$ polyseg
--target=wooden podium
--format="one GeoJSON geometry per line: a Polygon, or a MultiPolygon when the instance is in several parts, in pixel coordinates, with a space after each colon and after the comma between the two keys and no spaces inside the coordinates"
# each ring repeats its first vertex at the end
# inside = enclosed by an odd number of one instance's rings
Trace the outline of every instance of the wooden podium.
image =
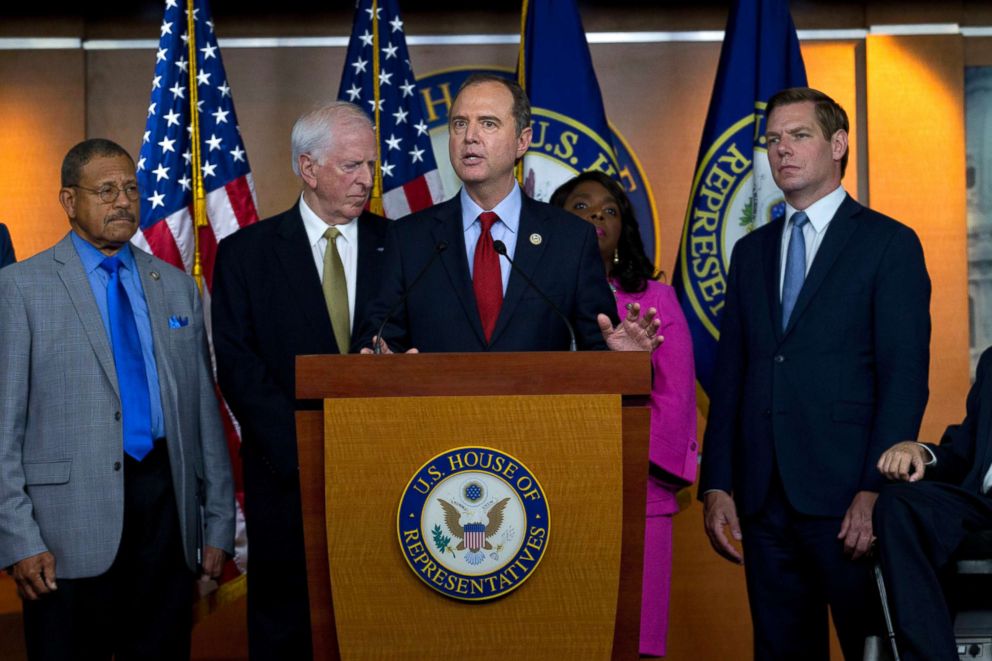
{"type": "Polygon", "coordinates": [[[297,398],[325,400],[323,410],[296,413],[314,659],[458,658],[595,659],[637,659],[638,653],[649,428],[650,361],[648,352],[527,353],[306,356],[297,357],[297,398]],[[429,588],[407,562],[397,534],[397,507],[410,479],[428,460],[443,452],[463,446],[493,447],[520,460],[542,485],[549,509],[549,534],[543,558],[519,588],[497,599],[476,603],[451,599],[429,588]]]}

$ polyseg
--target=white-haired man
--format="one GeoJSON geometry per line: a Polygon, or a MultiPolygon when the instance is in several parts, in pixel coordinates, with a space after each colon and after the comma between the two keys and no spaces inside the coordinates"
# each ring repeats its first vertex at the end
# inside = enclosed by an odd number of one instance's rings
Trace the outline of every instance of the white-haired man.
{"type": "Polygon", "coordinates": [[[320,403],[295,400],[295,356],[303,354],[347,353],[350,349],[352,330],[361,326],[369,299],[378,291],[380,266],[387,220],[364,210],[372,188],[376,156],[375,138],[370,120],[361,108],[345,102],[333,102],[301,116],[292,130],[292,164],[302,183],[302,196],[289,210],[235,233],[220,244],[214,275],[213,300],[213,335],[220,386],[241,426],[247,531],[250,541],[248,576],[248,615],[249,651],[251,659],[304,659],[312,656],[294,413],[299,408],[316,408],[320,403]]]}

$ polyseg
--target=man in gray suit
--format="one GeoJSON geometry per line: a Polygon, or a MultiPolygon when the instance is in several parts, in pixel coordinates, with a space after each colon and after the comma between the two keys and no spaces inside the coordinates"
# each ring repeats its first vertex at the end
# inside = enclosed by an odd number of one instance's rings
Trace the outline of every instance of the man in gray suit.
{"type": "Polygon", "coordinates": [[[106,658],[128,659],[189,658],[194,572],[217,577],[227,554],[233,553],[234,509],[232,477],[210,368],[199,294],[191,277],[128,244],[137,228],[138,196],[134,162],[124,149],[110,141],[95,139],[73,146],[63,161],[60,200],[73,230],[51,249],[0,271],[0,505],[0,565],[12,573],[23,601],[27,650],[31,659],[106,658]]]}

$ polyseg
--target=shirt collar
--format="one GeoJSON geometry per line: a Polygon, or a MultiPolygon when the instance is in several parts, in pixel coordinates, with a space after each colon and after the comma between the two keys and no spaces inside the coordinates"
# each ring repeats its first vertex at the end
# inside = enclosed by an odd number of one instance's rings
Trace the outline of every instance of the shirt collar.
{"type": "MultiPolygon", "coordinates": [[[[522,192],[515,182],[510,192],[491,211],[495,212],[504,226],[515,234],[519,226],[519,220],[522,207],[522,192]]],[[[480,207],[468,194],[463,186],[460,192],[460,199],[462,210],[463,232],[467,230],[485,210],[480,207]]]]}
{"type": "MultiPolygon", "coordinates": [[[[803,211],[807,214],[810,223],[817,233],[822,232],[830,222],[845,199],[847,194],[842,186],[838,186],[834,191],[816,201],[803,211]]],[[[799,210],[786,203],[786,224],[788,227],[788,220],[799,210]]]]}
{"type": "MultiPolygon", "coordinates": [[[[330,225],[321,219],[307,204],[302,195],[300,196],[299,209],[310,246],[316,246],[330,225]]],[[[334,225],[340,232],[342,237],[349,242],[355,241],[357,237],[357,223],[353,219],[346,223],[334,225]]]]}
{"type": "MultiPolygon", "coordinates": [[[[88,274],[97,269],[107,256],[98,249],[83,238],[73,230],[70,233],[71,239],[83,265],[84,271],[88,274]]],[[[125,268],[131,271],[135,271],[135,262],[133,254],[130,247],[130,243],[125,243],[115,256],[119,259],[125,268]]]]}

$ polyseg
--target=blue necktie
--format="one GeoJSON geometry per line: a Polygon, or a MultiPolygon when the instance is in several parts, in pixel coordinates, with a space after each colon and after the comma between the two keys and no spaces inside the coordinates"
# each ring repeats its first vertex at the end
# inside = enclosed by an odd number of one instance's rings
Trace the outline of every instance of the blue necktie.
{"type": "Polygon", "coordinates": [[[809,221],[807,215],[802,211],[794,213],[790,221],[792,226],[786,262],[782,295],[782,330],[786,328],[804,282],[806,269],[806,248],[803,228],[809,221]]]}
{"type": "Polygon", "coordinates": [[[121,263],[117,257],[106,257],[100,265],[109,275],[107,290],[107,307],[110,325],[112,346],[121,400],[123,424],[123,451],[140,462],[153,449],[149,387],[138,331],[130,301],[119,275],[121,263]]]}

